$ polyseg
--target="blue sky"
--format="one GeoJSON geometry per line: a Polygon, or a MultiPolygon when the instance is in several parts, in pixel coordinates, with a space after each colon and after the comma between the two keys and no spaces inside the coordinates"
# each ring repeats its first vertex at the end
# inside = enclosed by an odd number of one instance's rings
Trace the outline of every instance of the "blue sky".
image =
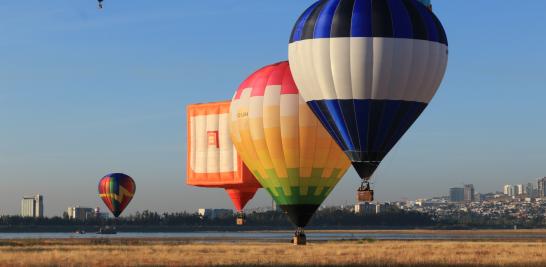
{"type": "MultiPolygon", "coordinates": [[[[287,43],[293,22],[313,0],[221,0],[181,1],[105,0],[105,10],[99,11],[94,0],[0,1],[0,207],[0,214],[18,214],[22,195],[44,193],[47,215],[58,215],[70,205],[103,206],[97,198],[96,185],[102,175],[115,171],[127,172],[137,181],[137,195],[127,212],[148,209],[163,211],[194,210],[199,207],[232,207],[222,190],[198,189],[184,184],[185,156],[185,106],[190,103],[229,99],[241,81],[260,66],[287,59],[287,43]]],[[[378,200],[396,200],[446,194],[449,187],[473,182],[479,192],[500,191],[502,184],[527,182],[546,175],[546,123],[544,105],[546,94],[546,38],[544,34],[546,2],[541,0],[515,1],[484,0],[468,1],[435,0],[432,4],[446,29],[450,43],[450,62],[442,87],[430,106],[385,160],[375,176],[378,200]]],[[[357,176],[351,169],[325,204],[353,203],[357,176]]],[[[270,205],[270,198],[262,191],[249,207],[270,205]]]]}

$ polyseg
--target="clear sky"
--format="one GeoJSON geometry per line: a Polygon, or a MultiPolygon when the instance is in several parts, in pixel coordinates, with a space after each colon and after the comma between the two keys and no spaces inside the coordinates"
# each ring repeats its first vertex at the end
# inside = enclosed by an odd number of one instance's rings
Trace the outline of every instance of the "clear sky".
{"type": "MultiPolygon", "coordinates": [[[[293,23],[312,0],[205,0],[195,1],[105,0],[105,10],[99,11],[94,0],[29,0],[25,1],[0,1],[0,214],[18,214],[22,195],[45,194],[46,215],[59,215],[70,205],[103,206],[97,196],[97,181],[108,172],[124,172],[134,177],[137,183],[137,194],[127,211],[148,209],[162,211],[194,210],[200,207],[232,207],[222,190],[201,189],[185,186],[185,106],[190,103],[230,99],[240,82],[257,68],[287,58],[287,42],[293,23]]],[[[437,0],[432,3],[446,29],[450,43],[450,60],[446,77],[439,92],[426,111],[385,160],[374,178],[378,200],[410,199],[446,194],[449,187],[472,182],[480,192],[500,190],[503,184],[528,182],[546,174],[546,111],[545,107],[546,89],[546,0],[510,1],[488,0],[465,1],[437,0]]],[[[354,203],[354,191],[359,179],[351,169],[328,199],[327,205],[354,203]]],[[[262,191],[249,207],[270,205],[271,199],[262,191]]]]}

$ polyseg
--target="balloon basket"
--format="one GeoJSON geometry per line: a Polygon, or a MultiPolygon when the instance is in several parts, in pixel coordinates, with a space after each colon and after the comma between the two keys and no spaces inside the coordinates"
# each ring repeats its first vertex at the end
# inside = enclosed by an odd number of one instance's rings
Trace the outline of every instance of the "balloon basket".
{"type": "Polygon", "coordinates": [[[374,191],[369,189],[367,190],[360,190],[360,188],[357,192],[357,200],[360,202],[370,202],[374,201],[374,191]]]}
{"type": "Polygon", "coordinates": [[[293,244],[298,246],[302,245],[306,245],[307,243],[306,235],[305,234],[303,231],[303,230],[298,229],[295,234],[292,240],[292,242],[293,244]]]}
{"type": "Polygon", "coordinates": [[[358,188],[357,193],[357,200],[360,202],[370,202],[374,201],[374,190],[372,190],[371,191],[369,182],[367,180],[363,180],[361,186],[358,188]]]}
{"type": "Polygon", "coordinates": [[[242,212],[238,212],[236,222],[236,224],[240,226],[245,225],[246,221],[246,217],[244,213],[242,212]]]}

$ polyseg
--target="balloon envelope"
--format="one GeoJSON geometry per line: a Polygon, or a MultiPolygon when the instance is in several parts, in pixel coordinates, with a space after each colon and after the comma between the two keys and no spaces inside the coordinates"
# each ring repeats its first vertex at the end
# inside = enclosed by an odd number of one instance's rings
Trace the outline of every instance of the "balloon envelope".
{"type": "Polygon", "coordinates": [[[247,203],[252,199],[256,192],[261,186],[254,176],[240,158],[231,140],[229,129],[229,109],[231,101],[218,102],[201,104],[192,104],[187,107],[187,148],[188,150],[186,168],[187,168],[187,184],[200,187],[221,188],[225,189],[233,203],[237,211],[241,212],[247,203]]]}
{"type": "Polygon", "coordinates": [[[230,109],[230,123],[232,139],[239,153],[251,171],[280,207],[285,210],[293,223],[300,227],[304,227],[316,210],[333,189],[350,165],[349,161],[301,98],[292,78],[288,62],[281,62],[260,69],[243,82],[235,94],[230,109]]]}
{"type": "Polygon", "coordinates": [[[100,181],[98,187],[99,195],[103,201],[115,217],[119,217],[122,212],[128,205],[132,199],[134,195],[136,190],[136,186],[134,180],[129,176],[125,174],[119,173],[114,173],[104,176],[100,181]]]}
{"type": "Polygon", "coordinates": [[[258,189],[257,187],[242,187],[240,188],[234,188],[226,189],[227,193],[234,205],[236,210],[239,212],[243,211],[243,210],[246,205],[255,195],[258,189]]]}
{"type": "Polygon", "coordinates": [[[413,0],[323,0],[314,4],[304,12],[295,25],[290,39],[289,50],[289,59],[294,78],[303,98],[351,160],[356,170],[363,179],[369,179],[382,160],[426,108],[441,83],[446,69],[448,56],[448,42],[443,26],[435,15],[420,2],[413,0]]]}

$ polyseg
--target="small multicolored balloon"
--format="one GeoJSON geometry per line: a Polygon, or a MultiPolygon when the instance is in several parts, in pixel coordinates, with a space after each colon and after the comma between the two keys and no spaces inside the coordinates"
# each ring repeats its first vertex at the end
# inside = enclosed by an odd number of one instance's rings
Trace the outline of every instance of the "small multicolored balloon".
{"type": "Polygon", "coordinates": [[[120,216],[120,215],[128,205],[132,199],[135,193],[136,189],[136,185],[133,179],[129,176],[125,174],[121,173],[113,173],[103,177],[100,181],[98,187],[99,195],[105,204],[116,218],[120,216]]]}

